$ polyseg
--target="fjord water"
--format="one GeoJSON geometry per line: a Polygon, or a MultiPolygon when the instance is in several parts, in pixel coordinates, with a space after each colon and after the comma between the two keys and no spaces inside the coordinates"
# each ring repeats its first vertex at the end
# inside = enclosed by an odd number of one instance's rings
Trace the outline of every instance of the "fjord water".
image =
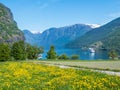
{"type": "MultiPolygon", "coordinates": [[[[74,55],[79,55],[80,58],[78,59],[83,60],[108,60],[109,59],[108,54],[108,52],[106,51],[100,50],[96,50],[95,53],[91,53],[87,50],[75,49],[57,49],[55,50],[57,54],[58,55],[65,54],[69,56],[70,58],[70,56],[76,54],[74,55]]],[[[48,51],[49,50],[45,50],[44,55],[43,53],[43,58],[45,58],[46,54],[48,51]]]]}

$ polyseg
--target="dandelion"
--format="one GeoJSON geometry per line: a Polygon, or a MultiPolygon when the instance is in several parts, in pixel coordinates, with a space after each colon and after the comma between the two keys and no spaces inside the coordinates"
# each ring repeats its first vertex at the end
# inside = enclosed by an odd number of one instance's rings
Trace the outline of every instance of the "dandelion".
{"type": "Polygon", "coordinates": [[[96,78],[96,73],[88,71],[71,69],[66,69],[53,66],[49,66],[38,64],[27,62],[4,62],[4,64],[1,64],[0,67],[1,68],[0,73],[0,89],[11,90],[48,90],[85,90],[119,90],[120,88],[120,77],[115,76],[111,76],[98,73],[96,78]]]}

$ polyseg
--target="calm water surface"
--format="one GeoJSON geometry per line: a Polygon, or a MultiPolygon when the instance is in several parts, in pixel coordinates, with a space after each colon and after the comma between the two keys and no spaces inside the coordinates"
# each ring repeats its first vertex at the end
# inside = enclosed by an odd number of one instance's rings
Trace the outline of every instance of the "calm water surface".
{"type": "MultiPolygon", "coordinates": [[[[109,59],[108,56],[108,52],[107,51],[97,50],[96,49],[95,53],[90,53],[90,52],[86,50],[76,49],[57,49],[55,50],[57,53],[57,55],[66,54],[70,57],[71,55],[75,54],[80,56],[80,58],[78,59],[83,60],[98,60],[102,59],[105,60],[109,59]]],[[[45,53],[43,54],[43,58],[46,58],[46,53],[47,55],[48,50],[45,50],[45,53]]]]}

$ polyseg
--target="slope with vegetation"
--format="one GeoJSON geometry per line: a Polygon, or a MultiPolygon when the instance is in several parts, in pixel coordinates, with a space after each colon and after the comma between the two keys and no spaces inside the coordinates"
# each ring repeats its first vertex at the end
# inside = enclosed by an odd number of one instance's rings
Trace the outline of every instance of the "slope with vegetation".
{"type": "Polygon", "coordinates": [[[2,4],[0,2],[0,43],[3,42],[12,43],[16,41],[23,40],[24,40],[24,37],[22,31],[19,30],[17,26],[17,23],[14,21],[13,16],[9,8],[8,8],[2,4]]]}
{"type": "Polygon", "coordinates": [[[107,24],[100,27],[92,30],[88,32],[84,35],[81,37],[80,37],[73,41],[67,44],[66,47],[72,48],[87,47],[92,46],[97,47],[103,49],[115,49],[120,50],[120,18],[118,18],[108,23],[107,24]]]}

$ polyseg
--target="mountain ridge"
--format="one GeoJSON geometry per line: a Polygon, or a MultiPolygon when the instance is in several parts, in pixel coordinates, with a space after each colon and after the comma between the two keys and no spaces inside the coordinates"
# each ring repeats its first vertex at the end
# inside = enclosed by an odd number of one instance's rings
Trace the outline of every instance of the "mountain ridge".
{"type": "Polygon", "coordinates": [[[117,18],[106,24],[98,28],[96,28],[88,32],[84,35],[81,37],[79,37],[75,40],[67,44],[66,43],[66,47],[71,48],[76,48],[85,47],[83,46],[87,47],[91,46],[95,46],[95,43],[97,47],[97,44],[101,43],[99,48],[109,49],[113,49],[111,48],[115,49],[120,48],[119,46],[120,36],[119,37],[120,33],[120,17],[118,18],[117,18]],[[112,45],[113,43],[114,41],[114,45],[112,45]],[[118,36],[117,38],[115,37],[118,36]],[[109,45],[108,43],[109,40],[109,45]],[[115,46],[116,45],[118,46],[115,46]]]}
{"type": "MultiPolygon", "coordinates": [[[[84,34],[93,28],[90,27],[92,26],[81,24],[73,24],[75,25],[67,26],[58,28],[52,27],[54,28],[50,28],[41,33],[41,35],[38,40],[39,40],[39,43],[37,45],[41,46],[48,47],[51,45],[55,45],[57,47],[62,47],[68,42],[75,39],[75,38],[84,34]]],[[[25,34],[26,40],[27,41],[29,41],[27,36],[25,34]]],[[[31,44],[33,43],[29,42],[27,43],[31,43],[31,44]]]]}

